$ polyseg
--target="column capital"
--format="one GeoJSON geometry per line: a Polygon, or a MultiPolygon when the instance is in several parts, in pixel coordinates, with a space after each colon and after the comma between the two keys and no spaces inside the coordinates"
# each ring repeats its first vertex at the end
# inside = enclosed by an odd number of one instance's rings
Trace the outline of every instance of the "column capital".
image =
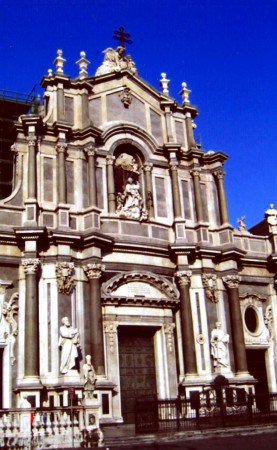
{"type": "Polygon", "coordinates": [[[107,155],[106,158],[107,165],[113,165],[113,164],[115,160],[115,156],[111,155],[107,155]]]}
{"type": "Polygon", "coordinates": [[[190,172],[190,174],[194,177],[200,177],[201,169],[202,168],[193,168],[190,172]]]}
{"type": "Polygon", "coordinates": [[[83,149],[83,150],[85,154],[89,157],[90,156],[95,156],[96,154],[96,150],[95,146],[91,145],[88,146],[83,149]]]}
{"type": "Polygon", "coordinates": [[[169,163],[169,164],[171,171],[176,171],[178,170],[178,166],[180,164],[176,161],[172,161],[172,159],[169,163]]]}
{"type": "Polygon", "coordinates": [[[105,265],[104,265],[100,263],[91,263],[84,266],[83,265],[83,269],[88,279],[98,279],[101,277],[102,273],[105,269],[105,265]]]}
{"type": "Polygon", "coordinates": [[[30,147],[34,147],[36,144],[37,138],[34,136],[27,136],[26,140],[27,140],[29,148],[30,147]]]}
{"type": "Polygon", "coordinates": [[[145,172],[151,172],[153,168],[153,163],[145,163],[143,167],[145,172]]]}
{"type": "Polygon", "coordinates": [[[222,278],[224,284],[226,284],[228,289],[233,289],[238,288],[240,280],[240,279],[239,275],[228,275],[222,278]]]}
{"type": "Polygon", "coordinates": [[[67,144],[65,143],[59,143],[56,145],[56,149],[57,153],[66,153],[67,149],[67,144]]]}
{"type": "Polygon", "coordinates": [[[175,275],[177,279],[180,286],[189,286],[190,284],[192,273],[192,272],[188,270],[189,271],[177,271],[175,275]]]}
{"type": "Polygon", "coordinates": [[[223,169],[221,168],[220,168],[214,172],[214,175],[219,179],[223,179],[225,175],[225,173],[223,169]]]}
{"type": "Polygon", "coordinates": [[[24,259],[23,258],[22,263],[24,270],[24,272],[28,275],[36,274],[40,265],[40,260],[36,258],[31,258],[29,259],[24,259]]]}

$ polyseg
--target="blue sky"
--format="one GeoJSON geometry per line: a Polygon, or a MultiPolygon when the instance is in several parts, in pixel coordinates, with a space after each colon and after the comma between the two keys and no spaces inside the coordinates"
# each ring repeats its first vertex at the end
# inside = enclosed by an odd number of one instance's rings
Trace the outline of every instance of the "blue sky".
{"type": "Polygon", "coordinates": [[[0,89],[16,90],[28,93],[52,67],[58,47],[62,49],[67,60],[64,71],[74,78],[79,71],[75,63],[79,57],[80,51],[85,50],[91,63],[89,70],[92,75],[103,60],[102,50],[117,43],[112,38],[114,30],[122,25],[132,35],[133,43],[128,49],[136,64],[140,76],[159,90],[160,72],[166,72],[170,81],[170,95],[180,101],[181,82],[186,81],[192,92],[190,100],[199,107],[200,114],[196,121],[197,127],[195,134],[201,140],[204,150],[222,150],[230,156],[225,166],[226,175],[225,182],[229,207],[230,222],[236,227],[238,217],[245,215],[248,227],[262,220],[265,211],[272,201],[277,207],[276,159],[277,141],[277,4],[275,0],[82,0],[0,0],[0,54],[1,58],[0,75],[0,89]]]}

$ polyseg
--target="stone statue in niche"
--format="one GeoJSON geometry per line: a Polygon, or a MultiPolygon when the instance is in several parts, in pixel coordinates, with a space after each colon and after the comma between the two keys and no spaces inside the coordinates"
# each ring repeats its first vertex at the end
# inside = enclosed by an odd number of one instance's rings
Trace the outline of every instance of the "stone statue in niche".
{"type": "Polygon", "coordinates": [[[60,328],[60,333],[59,346],[61,350],[61,354],[60,371],[62,374],[66,374],[71,369],[75,368],[77,363],[78,357],[79,356],[78,349],[80,349],[80,338],[79,333],[77,329],[72,327],[68,318],[69,317],[64,317],[61,322],[63,324],[60,328]]]}
{"type": "Polygon", "coordinates": [[[214,368],[221,367],[228,367],[227,354],[227,346],[229,342],[229,335],[224,332],[221,328],[221,323],[216,321],[215,328],[212,330],[210,342],[211,346],[211,353],[214,363],[214,368]]]}
{"type": "Polygon", "coordinates": [[[145,220],[147,217],[147,211],[143,207],[143,200],[140,193],[140,185],[138,181],[133,180],[133,178],[129,177],[126,184],[125,189],[123,193],[118,193],[117,198],[117,212],[119,216],[134,219],[145,220]]]}
{"type": "Polygon", "coordinates": [[[87,398],[93,398],[93,392],[95,388],[96,379],[95,376],[95,371],[93,366],[91,362],[91,357],[90,355],[86,355],[85,359],[86,361],[84,365],[83,365],[84,385],[84,397],[87,398]]]}
{"type": "Polygon", "coordinates": [[[138,179],[139,169],[138,164],[134,157],[127,153],[121,153],[116,159],[115,166],[118,182],[118,187],[125,186],[123,191],[119,191],[116,198],[117,206],[116,212],[121,217],[122,217],[140,220],[146,220],[148,215],[146,210],[143,206],[143,200],[141,195],[140,186],[138,179]]]}

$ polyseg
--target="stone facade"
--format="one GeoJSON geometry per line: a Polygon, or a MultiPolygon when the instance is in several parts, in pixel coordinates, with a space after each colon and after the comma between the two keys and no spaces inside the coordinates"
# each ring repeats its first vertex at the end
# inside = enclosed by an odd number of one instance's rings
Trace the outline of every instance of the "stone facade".
{"type": "Polygon", "coordinates": [[[141,79],[130,56],[123,56],[120,50],[106,49],[103,63],[94,76],[88,76],[86,55],[82,52],[78,61],[80,75],[73,79],[63,73],[65,60],[59,50],[55,63],[55,71],[50,70],[41,82],[44,92],[44,106],[40,111],[20,116],[16,124],[17,136],[12,149],[15,155],[12,194],[0,201],[0,341],[2,380],[1,401],[4,408],[18,407],[26,396],[33,406],[62,406],[68,404],[68,388],[74,388],[79,402],[82,402],[84,386],[83,364],[87,355],[91,356],[95,378],[93,395],[99,404],[99,422],[122,422],[129,413],[124,405],[123,391],[130,385],[129,395],[156,394],[161,398],[172,398],[211,385],[219,373],[227,378],[230,385],[244,387],[247,391],[256,389],[258,375],[251,370],[252,352],[261,355],[266,381],[261,387],[276,392],[276,318],[277,304],[275,285],[277,232],[273,223],[265,221],[261,235],[247,231],[245,225],[236,230],[229,224],[224,185],[224,163],[227,157],[223,152],[205,151],[195,142],[193,132],[197,109],[189,100],[189,91],[183,82],[181,105],[169,95],[166,74],[162,74],[161,93],[141,79]],[[140,341],[153,350],[153,370],[150,374],[146,350],[140,359],[140,341]],[[131,346],[126,345],[126,335],[130,337],[131,346]],[[61,372],[61,356],[64,364],[61,372]]]}

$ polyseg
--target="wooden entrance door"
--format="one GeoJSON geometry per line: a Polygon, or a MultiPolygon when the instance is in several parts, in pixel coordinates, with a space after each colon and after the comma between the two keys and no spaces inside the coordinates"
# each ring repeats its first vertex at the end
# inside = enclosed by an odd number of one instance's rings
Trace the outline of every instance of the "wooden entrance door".
{"type": "Polygon", "coordinates": [[[147,327],[129,327],[121,326],[118,333],[119,341],[120,379],[121,393],[121,400],[122,412],[124,423],[135,423],[135,398],[143,396],[156,394],[156,376],[154,352],[154,344],[153,337],[155,333],[154,329],[147,327]]]}

